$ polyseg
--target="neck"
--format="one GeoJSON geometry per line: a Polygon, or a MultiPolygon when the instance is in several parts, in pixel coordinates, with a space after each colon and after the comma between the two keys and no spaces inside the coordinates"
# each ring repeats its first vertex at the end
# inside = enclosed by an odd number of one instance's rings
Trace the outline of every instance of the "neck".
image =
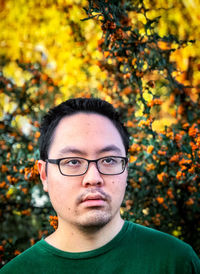
{"type": "Polygon", "coordinates": [[[114,238],[118,234],[122,227],[124,223],[120,216],[115,216],[117,217],[104,226],[98,229],[96,228],[86,228],[84,229],[71,224],[66,223],[59,219],[59,224],[57,230],[52,234],[45,239],[49,244],[61,250],[69,252],[79,252],[90,251],[98,248],[106,244],[114,238]]]}

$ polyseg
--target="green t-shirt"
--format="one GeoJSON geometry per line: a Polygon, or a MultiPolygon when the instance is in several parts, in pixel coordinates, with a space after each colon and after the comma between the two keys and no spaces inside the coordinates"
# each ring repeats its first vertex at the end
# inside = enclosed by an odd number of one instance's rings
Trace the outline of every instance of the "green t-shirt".
{"type": "Polygon", "coordinates": [[[198,257],[189,245],[167,234],[126,221],[120,232],[107,244],[97,249],[86,252],[75,253],[65,252],[55,248],[50,245],[44,240],[39,241],[33,246],[15,258],[0,270],[1,274],[5,273],[14,274],[33,274],[31,273],[44,274],[66,273],[75,274],[109,274],[113,273],[120,274],[179,274],[189,274],[191,273],[200,274],[200,263],[198,257]]]}

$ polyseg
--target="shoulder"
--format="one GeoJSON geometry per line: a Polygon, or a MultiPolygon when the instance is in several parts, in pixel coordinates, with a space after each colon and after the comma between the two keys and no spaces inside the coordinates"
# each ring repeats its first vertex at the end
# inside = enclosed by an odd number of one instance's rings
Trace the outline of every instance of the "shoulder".
{"type": "Polygon", "coordinates": [[[0,273],[4,274],[11,274],[20,273],[20,274],[24,273],[28,273],[27,270],[31,268],[33,266],[34,268],[35,263],[38,259],[43,257],[44,255],[45,250],[42,249],[42,244],[43,240],[41,240],[34,245],[23,252],[19,255],[17,256],[4,266],[0,271],[0,273]]]}
{"type": "Polygon", "coordinates": [[[147,257],[152,259],[152,261],[156,259],[166,263],[180,264],[184,264],[189,269],[194,269],[194,273],[198,273],[200,270],[200,262],[198,257],[190,245],[178,239],[173,236],[154,229],[130,222],[128,222],[127,237],[127,241],[136,247],[137,253],[140,254],[139,256],[147,257]]]}
{"type": "Polygon", "coordinates": [[[141,225],[130,222],[128,222],[128,226],[129,234],[130,235],[137,237],[138,241],[139,241],[142,243],[146,243],[162,245],[165,244],[165,245],[169,244],[171,248],[173,246],[174,246],[188,249],[190,246],[181,240],[178,239],[173,236],[155,229],[154,229],[141,225]]]}

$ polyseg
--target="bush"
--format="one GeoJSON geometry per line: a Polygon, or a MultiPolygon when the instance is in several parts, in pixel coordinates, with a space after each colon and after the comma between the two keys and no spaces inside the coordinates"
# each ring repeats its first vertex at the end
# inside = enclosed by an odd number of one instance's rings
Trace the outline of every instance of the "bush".
{"type": "MultiPolygon", "coordinates": [[[[116,1],[89,1],[90,5],[86,11],[89,19],[95,18],[100,22],[103,34],[99,42],[99,50],[103,52],[105,58],[98,63],[102,70],[106,70],[108,76],[103,85],[113,102],[119,109],[126,125],[128,126],[132,136],[130,151],[129,184],[125,202],[122,212],[124,217],[135,222],[158,229],[171,234],[189,243],[199,254],[199,224],[200,210],[198,205],[200,198],[199,192],[200,172],[200,99],[198,86],[195,88],[177,81],[175,77],[178,73],[176,65],[170,61],[171,54],[178,48],[185,46],[193,41],[179,41],[174,35],[160,36],[157,28],[159,17],[149,19],[148,10],[143,1],[116,1]],[[169,104],[168,110],[174,122],[169,126],[162,127],[162,122],[158,123],[160,128],[155,129],[163,110],[162,106],[167,100],[169,104]],[[132,25],[131,18],[136,18],[137,25],[132,25]]],[[[192,74],[188,77],[187,82],[192,79],[192,74]]]]}
{"type": "Polygon", "coordinates": [[[38,127],[41,116],[49,107],[49,105],[53,105],[59,91],[52,79],[42,72],[43,68],[38,64],[25,63],[17,62],[24,72],[29,74],[29,78],[22,87],[17,86],[9,79],[1,75],[0,78],[0,91],[4,94],[4,98],[8,100],[7,104],[10,108],[4,114],[3,119],[0,123],[1,137],[0,146],[1,160],[0,158],[1,174],[0,187],[1,191],[0,198],[0,220],[1,224],[0,249],[1,254],[0,259],[3,264],[34,243],[44,235],[46,235],[50,227],[47,217],[52,210],[49,202],[42,206],[37,203],[39,196],[45,198],[38,174],[37,165],[37,159],[39,159],[38,143],[38,139],[40,135],[38,127]]]}
{"type": "MultiPolygon", "coordinates": [[[[98,43],[98,50],[103,53],[102,58],[98,63],[101,70],[107,72],[107,79],[99,84],[99,88],[94,94],[110,100],[119,111],[131,134],[131,139],[129,173],[129,183],[124,203],[120,212],[126,219],[167,232],[189,243],[199,254],[199,219],[200,211],[198,205],[199,200],[200,164],[200,107],[199,89],[177,81],[178,70],[170,58],[177,48],[186,46],[189,42],[185,41],[180,41],[173,35],[161,36],[158,32],[159,17],[149,19],[148,10],[143,1],[104,1],[88,1],[88,7],[85,9],[88,17],[84,20],[95,20],[101,25],[102,37],[98,43]],[[166,112],[171,124],[165,127],[160,117],[166,117],[166,112]],[[167,103],[167,112],[163,111],[167,103]],[[138,23],[132,24],[133,19],[138,23]]],[[[35,160],[39,159],[39,154],[37,146],[39,135],[38,128],[41,117],[61,96],[58,86],[44,71],[44,66],[38,63],[33,64],[18,61],[17,65],[21,68],[25,76],[23,86],[18,86],[10,79],[1,74],[0,79],[0,92],[9,107],[1,113],[3,118],[0,124],[1,135],[0,148],[1,157],[0,202],[0,219],[2,227],[0,250],[1,263],[4,264],[43,236],[51,231],[48,219],[50,215],[50,224],[56,229],[56,219],[49,202],[42,189],[39,178],[35,160]]],[[[191,81],[193,75],[191,70],[187,77],[187,84],[191,81]]],[[[91,92],[83,96],[92,96],[91,92]]]]}

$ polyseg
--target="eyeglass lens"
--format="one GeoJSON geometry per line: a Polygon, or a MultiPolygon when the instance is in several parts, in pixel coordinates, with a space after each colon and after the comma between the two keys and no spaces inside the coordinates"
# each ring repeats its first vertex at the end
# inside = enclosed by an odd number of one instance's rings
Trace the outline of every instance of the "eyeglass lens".
{"type": "MultiPolygon", "coordinates": [[[[72,157],[74,158],[70,158],[62,159],[59,164],[60,170],[62,174],[67,175],[79,175],[84,174],[87,170],[89,165],[89,161],[85,159],[76,157],[78,158],[72,157]]],[[[119,157],[105,157],[96,161],[99,172],[105,174],[109,175],[110,174],[118,174],[124,171],[125,165],[125,161],[123,158],[119,157]]]]}

